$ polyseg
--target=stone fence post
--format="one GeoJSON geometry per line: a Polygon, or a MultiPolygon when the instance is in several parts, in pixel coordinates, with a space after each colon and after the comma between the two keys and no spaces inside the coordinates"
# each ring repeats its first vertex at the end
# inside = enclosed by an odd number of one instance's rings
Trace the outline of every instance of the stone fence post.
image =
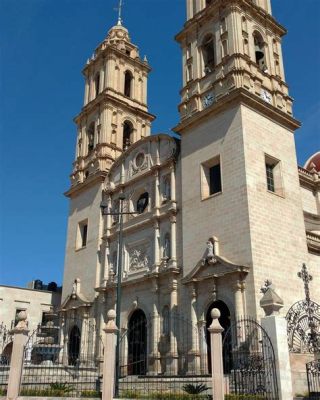
{"type": "Polygon", "coordinates": [[[10,366],[8,383],[7,394],[7,400],[16,400],[19,395],[19,392],[22,375],[24,354],[24,350],[28,337],[29,330],[28,329],[26,319],[27,321],[27,315],[25,311],[21,311],[17,316],[18,322],[15,328],[10,332],[14,334],[13,341],[13,345],[10,366]]]}
{"type": "Polygon", "coordinates": [[[210,333],[211,353],[211,359],[212,381],[212,392],[214,400],[224,400],[224,384],[223,361],[222,336],[223,329],[220,324],[218,320],[221,314],[218,309],[215,308],[211,310],[212,323],[208,329],[210,333]]]}
{"type": "Polygon", "coordinates": [[[116,313],[114,310],[109,310],[107,316],[108,320],[106,325],[104,329],[105,334],[104,349],[103,374],[102,396],[102,400],[113,400],[114,394],[115,363],[116,341],[118,329],[115,323],[116,313]]]}
{"type": "Polygon", "coordinates": [[[279,311],[283,306],[283,301],[275,291],[271,281],[266,281],[265,287],[261,289],[264,294],[260,301],[260,305],[263,309],[266,315],[261,320],[261,325],[267,333],[273,346],[275,358],[275,364],[279,393],[279,400],[293,400],[293,395],[291,371],[288,342],[287,341],[287,323],[285,318],[279,315],[279,311]]]}

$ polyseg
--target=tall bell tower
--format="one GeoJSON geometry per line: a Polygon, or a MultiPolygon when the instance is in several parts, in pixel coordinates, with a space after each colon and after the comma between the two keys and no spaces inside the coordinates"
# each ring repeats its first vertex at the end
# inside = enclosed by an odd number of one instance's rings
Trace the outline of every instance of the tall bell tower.
{"type": "Polygon", "coordinates": [[[151,69],[146,58],[142,60],[139,55],[138,47],[131,42],[128,30],[123,25],[119,14],[118,23],[110,29],[105,39],[95,50],[92,56],[87,62],[83,70],[85,85],[84,104],[80,112],[74,119],[77,127],[77,137],[76,154],[71,175],[71,188],[65,193],[70,199],[70,210],[69,214],[63,288],[63,298],[70,293],[74,279],[81,279],[81,291],[87,298],[92,300],[94,293],[94,288],[100,284],[100,263],[99,252],[102,222],[100,209],[101,193],[104,180],[114,161],[132,144],[142,138],[150,135],[151,123],[155,117],[148,112],[147,101],[147,83],[148,75],[151,69]]]}
{"type": "MultiPolygon", "coordinates": [[[[293,117],[292,102],[285,79],[281,47],[281,42],[286,31],[271,14],[271,0],[186,0],[187,10],[187,19],[182,30],[175,36],[182,49],[183,86],[181,90],[181,101],[179,105],[180,121],[174,130],[181,135],[183,258],[184,274],[190,272],[201,256],[204,245],[209,238],[215,236],[219,241],[220,255],[237,264],[249,266],[251,271],[247,279],[244,303],[247,307],[241,314],[259,315],[259,286],[269,277],[282,293],[286,305],[292,304],[297,295],[290,290],[290,280],[295,278],[293,271],[306,259],[307,253],[294,139],[294,132],[301,124],[293,117]]],[[[218,293],[223,299],[223,287],[218,288],[218,293]]]]}

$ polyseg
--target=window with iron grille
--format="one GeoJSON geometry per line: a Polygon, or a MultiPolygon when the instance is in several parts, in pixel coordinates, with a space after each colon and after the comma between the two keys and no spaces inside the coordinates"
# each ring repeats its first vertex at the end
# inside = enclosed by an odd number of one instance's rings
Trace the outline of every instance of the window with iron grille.
{"type": "Polygon", "coordinates": [[[280,160],[274,158],[270,156],[265,154],[265,161],[266,181],[267,191],[270,192],[277,194],[281,196],[284,196],[284,190],[282,180],[281,164],[280,160]]]}
{"type": "Polygon", "coordinates": [[[267,183],[267,187],[269,191],[275,192],[274,176],[273,172],[274,166],[270,164],[266,163],[266,169],[267,183]]]}

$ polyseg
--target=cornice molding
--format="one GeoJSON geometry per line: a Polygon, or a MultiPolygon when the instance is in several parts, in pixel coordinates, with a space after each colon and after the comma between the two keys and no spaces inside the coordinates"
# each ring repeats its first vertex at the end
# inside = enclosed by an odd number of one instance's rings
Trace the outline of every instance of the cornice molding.
{"type": "Polygon", "coordinates": [[[182,120],[179,124],[171,129],[175,132],[182,134],[186,130],[188,130],[197,125],[203,122],[203,120],[214,115],[216,115],[226,110],[226,107],[229,107],[233,105],[244,105],[248,106],[254,110],[259,112],[266,117],[278,123],[293,132],[301,126],[300,122],[294,118],[271,105],[268,104],[257,96],[242,88],[238,88],[229,93],[230,94],[224,96],[211,106],[201,111],[196,112],[191,116],[182,120]]]}
{"type": "Polygon", "coordinates": [[[69,190],[64,193],[65,196],[70,198],[75,197],[84,191],[96,185],[97,184],[102,184],[104,181],[108,173],[107,171],[100,171],[90,176],[83,182],[82,183],[78,183],[74,186],[72,186],[69,190]]]}

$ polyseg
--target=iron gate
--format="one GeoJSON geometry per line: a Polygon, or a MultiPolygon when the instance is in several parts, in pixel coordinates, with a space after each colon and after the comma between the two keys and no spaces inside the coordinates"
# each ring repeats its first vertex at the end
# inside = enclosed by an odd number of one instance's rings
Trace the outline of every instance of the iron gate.
{"type": "Polygon", "coordinates": [[[8,381],[9,373],[10,363],[12,348],[12,342],[13,338],[11,333],[9,329],[2,323],[0,325],[0,396],[5,395],[6,393],[8,381]]]}
{"type": "Polygon", "coordinates": [[[306,368],[308,384],[309,396],[310,399],[320,400],[320,360],[315,360],[306,364],[306,368]]]}
{"type": "Polygon", "coordinates": [[[74,318],[67,319],[50,313],[46,319],[28,338],[24,351],[23,370],[20,388],[20,395],[31,396],[55,396],[78,397],[100,397],[100,365],[102,358],[103,346],[97,331],[94,321],[88,319],[82,320],[74,318]]]}
{"type": "Polygon", "coordinates": [[[256,320],[249,318],[243,318],[232,323],[225,335],[223,343],[223,350],[224,370],[228,384],[229,390],[229,394],[238,395],[240,400],[242,395],[257,395],[260,399],[274,400],[278,399],[278,389],[275,364],[275,359],[273,347],[269,337],[264,329],[260,326],[256,320]]]}
{"type": "Polygon", "coordinates": [[[203,393],[196,396],[198,400],[208,399],[211,393],[211,378],[208,372],[205,325],[201,328],[194,326],[187,320],[174,313],[164,312],[163,317],[151,316],[147,318],[141,310],[136,310],[129,320],[128,329],[122,331],[120,339],[120,376],[117,394],[119,398],[172,399],[175,394],[181,399],[189,398],[188,391],[198,388],[203,393]]]}

